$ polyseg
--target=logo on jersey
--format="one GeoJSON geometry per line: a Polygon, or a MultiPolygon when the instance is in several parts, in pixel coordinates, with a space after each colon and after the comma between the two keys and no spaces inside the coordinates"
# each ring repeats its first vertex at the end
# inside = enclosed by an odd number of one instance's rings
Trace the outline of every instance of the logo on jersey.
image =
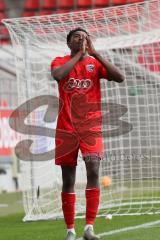
{"type": "Polygon", "coordinates": [[[93,72],[94,70],[94,65],[93,64],[90,64],[86,65],[86,68],[88,72],[93,72]]]}
{"type": "Polygon", "coordinates": [[[64,90],[67,91],[72,91],[76,89],[78,90],[82,90],[85,91],[91,88],[92,84],[92,81],[89,79],[80,79],[82,80],[78,79],[71,78],[65,83],[64,88],[64,90]]]}

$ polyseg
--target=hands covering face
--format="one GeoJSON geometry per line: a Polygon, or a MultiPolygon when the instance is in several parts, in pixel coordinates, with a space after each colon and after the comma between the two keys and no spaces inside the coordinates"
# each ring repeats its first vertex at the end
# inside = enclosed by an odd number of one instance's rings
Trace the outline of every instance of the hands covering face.
{"type": "Polygon", "coordinates": [[[94,56],[96,52],[96,51],[92,42],[90,36],[87,36],[86,41],[87,39],[87,51],[89,55],[94,56]]]}
{"type": "Polygon", "coordinates": [[[83,54],[85,54],[87,52],[89,55],[94,56],[94,55],[96,52],[96,51],[90,38],[90,36],[85,36],[87,37],[83,36],[82,41],[81,49],[83,54]]]}

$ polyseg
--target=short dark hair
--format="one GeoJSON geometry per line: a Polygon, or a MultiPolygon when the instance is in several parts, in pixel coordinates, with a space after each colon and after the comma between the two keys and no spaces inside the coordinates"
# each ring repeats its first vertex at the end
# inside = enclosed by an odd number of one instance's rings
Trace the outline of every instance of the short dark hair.
{"type": "Polygon", "coordinates": [[[84,29],[79,27],[77,28],[76,28],[70,31],[67,36],[67,42],[68,44],[73,34],[77,31],[82,31],[86,33],[88,35],[90,34],[84,29]]]}

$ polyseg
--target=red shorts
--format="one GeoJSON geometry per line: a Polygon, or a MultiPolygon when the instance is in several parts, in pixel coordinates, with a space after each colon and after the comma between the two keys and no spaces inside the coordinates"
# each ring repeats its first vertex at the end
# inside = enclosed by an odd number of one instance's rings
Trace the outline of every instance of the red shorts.
{"type": "Polygon", "coordinates": [[[83,133],[83,137],[81,137],[75,133],[73,132],[68,132],[64,130],[57,130],[56,134],[55,145],[56,143],[55,156],[55,163],[56,165],[67,166],[76,166],[77,164],[77,160],[79,149],[81,152],[83,157],[95,155],[100,157],[100,159],[103,155],[103,142],[102,133],[98,132],[87,133],[83,133]]]}

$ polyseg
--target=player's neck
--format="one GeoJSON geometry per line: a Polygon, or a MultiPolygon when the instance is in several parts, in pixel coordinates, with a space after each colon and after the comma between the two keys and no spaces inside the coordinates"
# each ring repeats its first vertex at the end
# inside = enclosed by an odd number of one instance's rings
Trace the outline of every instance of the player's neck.
{"type": "MultiPolygon", "coordinates": [[[[84,59],[89,55],[87,53],[81,57],[80,60],[80,61],[84,59]]],[[[78,52],[71,52],[71,57],[73,58],[77,53],[78,52]]]]}

